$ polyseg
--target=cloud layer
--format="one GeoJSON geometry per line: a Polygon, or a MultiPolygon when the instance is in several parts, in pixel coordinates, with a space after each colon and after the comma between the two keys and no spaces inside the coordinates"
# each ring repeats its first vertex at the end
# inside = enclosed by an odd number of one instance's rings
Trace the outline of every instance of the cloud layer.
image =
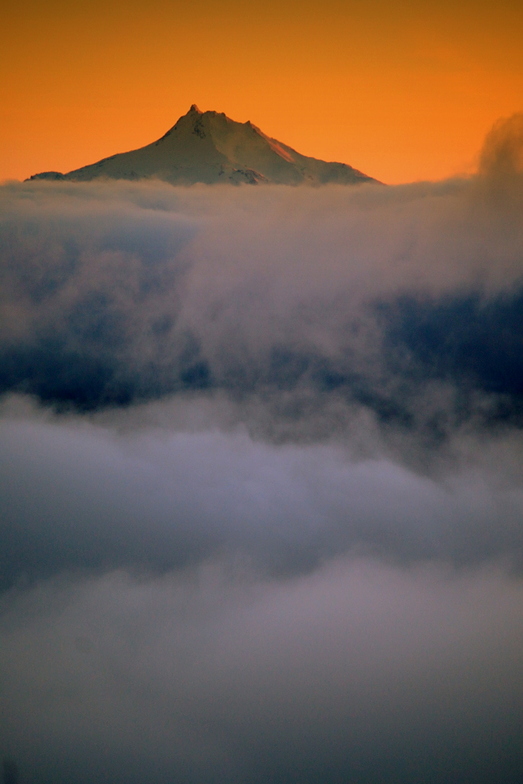
{"type": "MultiPolygon", "coordinates": [[[[521,453],[519,440],[503,439],[487,446],[486,465],[461,458],[439,468],[440,474],[421,475],[385,455],[354,460],[341,445],[277,445],[253,441],[243,427],[224,432],[206,429],[175,431],[171,426],[116,432],[111,427],[82,423],[75,417],[65,422],[14,409],[0,421],[2,448],[0,483],[5,521],[0,537],[0,562],[4,587],[62,572],[121,568],[162,573],[221,554],[241,552],[256,568],[275,576],[309,571],[328,559],[350,551],[404,564],[433,560],[465,566],[500,558],[519,571],[523,565],[523,491],[516,478],[521,453]],[[487,465],[496,460],[497,470],[487,465]]],[[[173,412],[160,407],[166,418],[173,412]]]]}
{"type": "Polygon", "coordinates": [[[522,387],[521,276],[521,223],[513,218],[521,199],[518,172],[506,176],[508,154],[499,156],[510,197],[500,200],[498,179],[489,170],[477,180],[389,188],[366,186],[358,189],[218,188],[170,189],[165,186],[23,184],[4,189],[2,291],[2,390],[28,393],[56,406],[88,411],[187,392],[220,391],[238,400],[256,400],[268,407],[272,428],[311,429],[311,421],[334,406],[344,410],[356,405],[370,410],[382,422],[444,438],[446,427],[474,416],[487,424],[506,419],[520,423],[522,387]]]}
{"type": "Polygon", "coordinates": [[[51,583],[12,599],[2,615],[1,672],[10,674],[3,684],[2,739],[31,781],[82,782],[102,781],[215,782],[376,782],[518,782],[521,770],[521,582],[512,582],[496,570],[458,575],[435,569],[401,572],[371,563],[334,561],[313,574],[289,581],[259,581],[240,563],[226,566],[216,563],[161,579],[135,580],[120,572],[93,579],[51,583]]]}
{"type": "Polygon", "coordinates": [[[393,187],[260,188],[174,188],[160,184],[11,183],[0,188],[0,232],[0,491],[3,517],[0,532],[0,755],[16,762],[27,784],[111,782],[329,784],[519,782],[523,763],[521,686],[523,522],[522,456],[523,326],[522,120],[517,116],[495,127],[486,142],[476,178],[393,187]]]}

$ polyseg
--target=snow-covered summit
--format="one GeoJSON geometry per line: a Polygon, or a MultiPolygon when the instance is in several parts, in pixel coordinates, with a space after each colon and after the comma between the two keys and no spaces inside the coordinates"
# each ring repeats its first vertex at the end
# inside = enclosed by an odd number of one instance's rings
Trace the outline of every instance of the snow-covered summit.
{"type": "Polygon", "coordinates": [[[271,183],[293,185],[304,183],[314,185],[329,183],[354,184],[375,180],[346,164],[323,161],[302,155],[286,145],[268,136],[249,121],[241,123],[232,120],[223,113],[212,111],[202,112],[194,103],[189,109],[164,136],[149,145],[133,151],[117,154],[68,173],[45,172],[34,175],[29,179],[43,179],[84,181],[101,178],[134,180],[148,178],[155,178],[175,184],[213,183],[271,183]]]}

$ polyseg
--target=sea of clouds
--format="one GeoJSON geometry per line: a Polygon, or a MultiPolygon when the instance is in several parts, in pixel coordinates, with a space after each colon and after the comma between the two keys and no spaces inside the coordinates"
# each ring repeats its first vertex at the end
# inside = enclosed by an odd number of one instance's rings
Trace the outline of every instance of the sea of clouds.
{"type": "Polygon", "coordinates": [[[485,142],[477,176],[434,183],[309,188],[200,186],[177,188],[160,183],[7,183],[0,188],[0,483],[2,514],[0,533],[0,755],[17,763],[26,784],[139,784],[266,784],[420,784],[516,783],[521,781],[523,705],[523,481],[523,114],[496,125],[485,142]]]}

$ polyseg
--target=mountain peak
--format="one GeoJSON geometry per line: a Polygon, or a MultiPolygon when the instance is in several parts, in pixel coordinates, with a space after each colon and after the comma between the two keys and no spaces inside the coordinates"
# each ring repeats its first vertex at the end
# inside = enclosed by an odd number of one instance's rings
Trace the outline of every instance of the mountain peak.
{"type": "Polygon", "coordinates": [[[291,185],[320,185],[328,183],[351,184],[377,181],[344,163],[327,162],[303,155],[279,141],[268,136],[250,121],[243,123],[232,120],[223,113],[212,111],[202,112],[195,103],[190,108],[163,137],[140,149],[114,155],[63,175],[57,172],[45,172],[34,175],[30,179],[87,181],[97,178],[134,180],[154,178],[175,184],[213,183],[267,183],[291,185]]]}

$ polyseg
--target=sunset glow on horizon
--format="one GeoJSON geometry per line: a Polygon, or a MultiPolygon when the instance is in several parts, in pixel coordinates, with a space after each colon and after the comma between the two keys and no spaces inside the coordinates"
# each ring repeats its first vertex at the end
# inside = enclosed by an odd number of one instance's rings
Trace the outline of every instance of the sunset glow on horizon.
{"type": "Polygon", "coordinates": [[[0,765],[7,784],[523,784],[523,248],[523,3],[438,0],[336,0],[250,4],[234,0],[127,0],[19,0],[6,10],[0,34],[0,579],[0,765]]]}
{"type": "Polygon", "coordinates": [[[441,178],[474,171],[483,138],[495,121],[523,109],[523,55],[520,44],[523,11],[509,3],[460,5],[404,2],[393,6],[378,0],[369,3],[329,1],[320,6],[290,2],[246,8],[235,0],[219,3],[209,0],[195,7],[155,0],[150,5],[89,2],[66,3],[56,0],[44,5],[29,0],[7,10],[2,36],[2,79],[0,111],[0,179],[23,179],[36,172],[48,170],[69,171],[115,153],[143,146],[163,135],[194,102],[202,109],[223,112],[236,121],[250,120],[267,134],[308,156],[344,162],[388,183],[441,178]]]}

